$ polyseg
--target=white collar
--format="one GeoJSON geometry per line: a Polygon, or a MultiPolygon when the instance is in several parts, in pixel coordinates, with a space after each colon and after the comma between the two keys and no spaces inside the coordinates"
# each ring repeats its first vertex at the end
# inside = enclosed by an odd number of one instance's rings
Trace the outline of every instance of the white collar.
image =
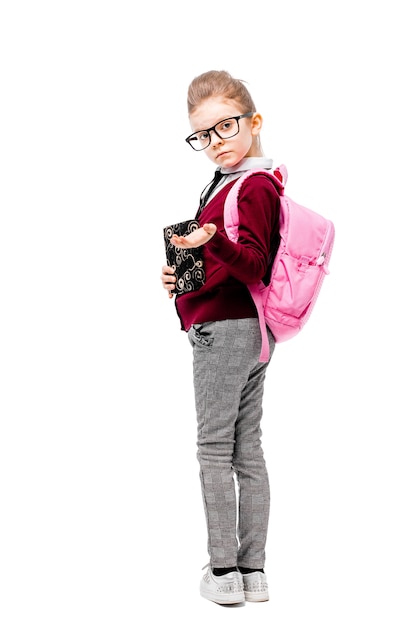
{"type": "Polygon", "coordinates": [[[265,157],[247,157],[242,159],[239,163],[232,167],[220,168],[220,171],[224,174],[228,175],[243,172],[252,169],[272,169],[273,165],[273,160],[265,157]]]}

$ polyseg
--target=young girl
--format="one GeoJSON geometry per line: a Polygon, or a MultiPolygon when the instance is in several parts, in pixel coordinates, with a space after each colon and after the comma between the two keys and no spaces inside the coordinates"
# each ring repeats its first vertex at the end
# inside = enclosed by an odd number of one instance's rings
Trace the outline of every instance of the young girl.
{"type": "MultiPolygon", "coordinates": [[[[203,246],[205,283],[200,289],[176,296],[175,302],[182,329],[187,332],[193,351],[193,369],[197,426],[197,457],[199,461],[203,500],[207,523],[210,562],[200,585],[201,596],[221,604],[269,600],[268,588],[264,569],[270,498],[268,476],[261,445],[261,422],[264,381],[268,363],[260,363],[261,337],[256,309],[246,285],[267,278],[269,263],[279,244],[279,194],[272,181],[261,175],[250,177],[243,185],[239,195],[239,238],[237,243],[230,242],[225,232],[223,220],[224,200],[234,181],[247,170],[256,168],[273,169],[272,160],[264,158],[260,140],[262,119],[245,85],[225,71],[209,71],[195,78],[188,88],[188,110],[192,133],[186,140],[194,150],[202,150],[216,166],[215,177],[202,193],[197,217],[202,227],[186,237],[174,237],[170,240],[176,247],[191,248],[203,246]]],[[[175,285],[174,269],[166,265],[162,269],[162,284],[172,298],[175,285]]],[[[275,345],[270,333],[270,356],[275,345]]]]}

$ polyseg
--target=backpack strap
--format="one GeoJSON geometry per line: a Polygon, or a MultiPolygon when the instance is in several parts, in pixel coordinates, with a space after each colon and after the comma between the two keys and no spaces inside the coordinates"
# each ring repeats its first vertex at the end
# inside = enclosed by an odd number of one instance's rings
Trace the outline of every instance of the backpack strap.
{"type": "Polygon", "coordinates": [[[274,170],[256,169],[249,170],[243,173],[235,182],[229,192],[225,202],[224,213],[224,221],[227,234],[232,241],[237,242],[238,236],[239,219],[238,208],[238,199],[241,187],[244,181],[250,176],[257,174],[262,174],[268,176],[273,179],[278,188],[279,194],[283,195],[288,175],[285,165],[280,165],[280,167],[274,170]]]}
{"type": "MultiPolygon", "coordinates": [[[[283,195],[286,182],[288,177],[286,167],[282,165],[273,172],[263,169],[258,169],[248,170],[238,178],[226,197],[224,208],[224,224],[227,236],[235,243],[238,241],[239,219],[238,206],[238,200],[240,189],[243,183],[250,175],[261,174],[268,176],[274,180],[278,185],[279,194],[283,195]]],[[[270,355],[269,342],[266,323],[264,313],[262,296],[259,284],[249,284],[248,288],[257,310],[261,333],[262,343],[261,352],[259,362],[268,362],[270,355]]]]}
{"type": "Polygon", "coordinates": [[[262,339],[261,351],[259,359],[259,362],[268,362],[270,357],[269,340],[267,331],[267,327],[265,319],[263,304],[263,300],[259,285],[248,285],[248,288],[257,310],[259,322],[261,333],[261,341],[262,339]]]}

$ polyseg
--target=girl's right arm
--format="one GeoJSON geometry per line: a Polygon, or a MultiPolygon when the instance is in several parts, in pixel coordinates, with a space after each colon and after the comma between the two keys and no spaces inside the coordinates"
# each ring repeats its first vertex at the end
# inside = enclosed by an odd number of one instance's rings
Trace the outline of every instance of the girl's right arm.
{"type": "Polygon", "coordinates": [[[175,287],[176,278],[174,274],[174,270],[171,266],[164,265],[162,268],[162,272],[161,279],[163,288],[167,290],[169,298],[173,297],[172,291],[175,287]]]}

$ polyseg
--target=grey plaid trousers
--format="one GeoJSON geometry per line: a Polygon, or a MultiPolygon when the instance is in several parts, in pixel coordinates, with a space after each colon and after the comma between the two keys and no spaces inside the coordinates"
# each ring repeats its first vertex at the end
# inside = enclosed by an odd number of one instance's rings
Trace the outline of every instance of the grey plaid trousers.
{"type": "MultiPolygon", "coordinates": [[[[208,536],[208,549],[211,567],[227,567],[238,566],[256,568],[264,568],[270,503],[269,481],[261,443],[262,432],[260,427],[265,376],[268,363],[260,363],[261,336],[257,317],[195,324],[187,333],[193,349],[193,368],[195,399],[197,419],[197,456],[200,466],[200,476],[208,536]]],[[[270,333],[270,356],[276,345],[270,333]]]]}

